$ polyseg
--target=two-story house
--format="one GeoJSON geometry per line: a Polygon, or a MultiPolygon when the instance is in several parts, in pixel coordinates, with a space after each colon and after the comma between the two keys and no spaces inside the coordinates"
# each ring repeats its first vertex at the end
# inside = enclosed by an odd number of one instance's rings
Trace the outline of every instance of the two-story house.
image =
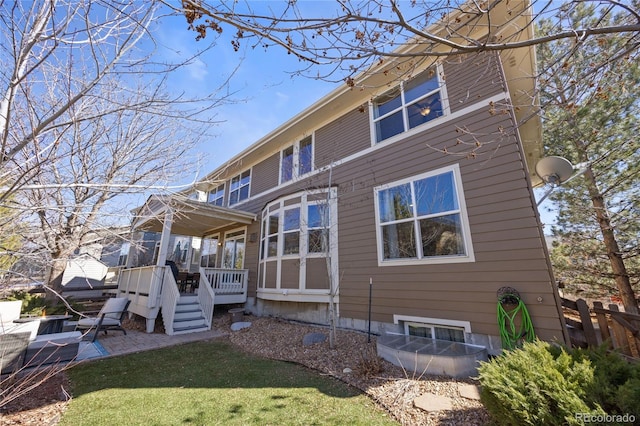
{"type": "MultiPolygon", "coordinates": [[[[531,47],[511,51],[475,53],[466,55],[390,62],[356,80],[356,87],[341,86],[208,174],[193,190],[197,197],[151,197],[134,222],[134,228],[162,232],[168,242],[171,235],[193,236],[198,243],[189,258],[200,267],[198,297],[202,306],[240,302],[250,312],[328,325],[333,311],[339,327],[410,334],[485,346],[491,354],[500,352],[499,326],[496,319],[497,290],[506,286],[516,288],[528,309],[538,338],[565,341],[564,324],[532,187],[538,179],[533,171],[541,151],[541,123],[536,111],[534,91],[535,57],[531,47]],[[394,78],[394,68],[416,67],[407,78],[394,78]],[[238,297],[221,297],[225,288],[238,297]]],[[[153,320],[161,307],[168,332],[181,332],[172,310],[180,304],[180,291],[167,284],[164,264],[172,248],[159,246],[155,279],[166,280],[162,288],[140,285],[142,274],[121,283],[121,293],[132,297],[132,310],[153,320]]],[[[494,35],[528,25],[523,18],[508,20],[510,5],[495,11],[494,22],[509,22],[492,29],[494,35]]],[[[481,24],[469,31],[487,31],[481,24]]]]}

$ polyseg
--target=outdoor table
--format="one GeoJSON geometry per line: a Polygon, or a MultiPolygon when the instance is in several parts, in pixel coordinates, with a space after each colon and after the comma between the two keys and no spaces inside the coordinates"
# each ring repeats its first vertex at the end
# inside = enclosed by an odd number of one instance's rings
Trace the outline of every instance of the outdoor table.
{"type": "Polygon", "coordinates": [[[18,323],[24,323],[36,320],[40,320],[40,324],[37,335],[58,333],[62,332],[65,321],[70,319],[73,317],[70,315],[47,315],[45,316],[22,317],[14,320],[13,322],[18,323]]]}

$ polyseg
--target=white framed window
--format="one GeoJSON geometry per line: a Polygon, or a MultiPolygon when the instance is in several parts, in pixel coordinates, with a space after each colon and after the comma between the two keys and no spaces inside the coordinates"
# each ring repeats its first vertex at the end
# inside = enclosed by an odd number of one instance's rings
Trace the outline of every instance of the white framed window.
{"type": "Polygon", "coordinates": [[[251,170],[247,170],[231,179],[230,187],[229,200],[229,206],[236,204],[248,198],[251,178],[251,170]]]}
{"type": "Polygon", "coordinates": [[[199,261],[201,267],[209,267],[211,268],[216,267],[218,248],[220,244],[219,235],[212,236],[206,237],[202,239],[200,253],[200,263],[199,261]]]}
{"type": "Polygon", "coordinates": [[[300,206],[297,206],[289,208],[283,210],[283,214],[282,245],[283,243],[282,252],[282,256],[291,255],[298,255],[300,252],[300,230],[301,226],[300,219],[300,206]]]}
{"type": "Polygon", "coordinates": [[[444,83],[439,80],[440,66],[436,65],[430,68],[411,79],[388,91],[374,99],[371,104],[373,134],[375,138],[375,143],[379,143],[396,135],[410,130],[444,115],[447,109],[444,93],[444,83]]]}
{"type": "Polygon", "coordinates": [[[245,251],[245,238],[246,230],[244,229],[225,233],[224,240],[222,263],[222,268],[229,269],[243,269],[244,265],[245,251]]]}
{"type": "Polygon", "coordinates": [[[403,323],[404,334],[441,340],[445,340],[465,343],[465,336],[471,334],[471,326],[468,321],[452,320],[402,315],[393,314],[394,324],[403,323]]]}
{"type": "Polygon", "coordinates": [[[324,253],[328,252],[330,246],[329,221],[330,214],[329,209],[326,203],[320,203],[317,202],[307,205],[307,249],[308,253],[324,253]]]}
{"type": "Polygon", "coordinates": [[[226,185],[222,184],[213,189],[208,193],[207,202],[210,204],[217,206],[224,206],[224,200],[225,186],[226,185]]]}
{"type": "Polygon", "coordinates": [[[295,144],[286,148],[281,152],[280,173],[280,183],[285,183],[312,171],[313,167],[313,146],[312,137],[308,136],[295,144]]]}
{"type": "Polygon", "coordinates": [[[121,246],[119,253],[118,265],[116,266],[125,266],[127,265],[129,250],[130,252],[130,242],[124,242],[121,246]]]}
{"type": "Polygon", "coordinates": [[[404,325],[405,334],[414,336],[431,338],[432,339],[442,340],[465,343],[465,338],[464,329],[459,327],[455,327],[433,324],[429,324],[410,322],[405,322],[404,325]]]}
{"type": "Polygon", "coordinates": [[[394,182],[374,189],[375,201],[379,265],[470,262],[474,261],[470,232],[460,176],[459,166],[455,164],[450,166],[400,181],[394,182]]]}
{"type": "Polygon", "coordinates": [[[331,210],[326,200],[307,196],[298,198],[299,201],[294,204],[280,200],[270,204],[262,212],[261,260],[275,260],[280,257],[319,257],[325,255],[330,249],[331,219],[331,210]]]}

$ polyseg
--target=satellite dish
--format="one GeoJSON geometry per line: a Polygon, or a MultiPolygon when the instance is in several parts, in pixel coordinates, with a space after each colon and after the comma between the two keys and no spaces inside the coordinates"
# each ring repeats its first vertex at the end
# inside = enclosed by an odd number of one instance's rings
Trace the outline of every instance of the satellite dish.
{"type": "Polygon", "coordinates": [[[546,183],[556,186],[566,181],[573,175],[574,169],[573,165],[565,158],[557,156],[549,156],[538,161],[535,167],[536,174],[546,183]]]}

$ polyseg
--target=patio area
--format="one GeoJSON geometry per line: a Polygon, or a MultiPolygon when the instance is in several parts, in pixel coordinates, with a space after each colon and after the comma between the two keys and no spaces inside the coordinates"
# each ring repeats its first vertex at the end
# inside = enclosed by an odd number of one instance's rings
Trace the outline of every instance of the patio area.
{"type": "Polygon", "coordinates": [[[198,341],[208,340],[224,336],[226,333],[219,330],[215,330],[170,336],[163,333],[147,333],[143,331],[127,329],[127,335],[117,332],[110,333],[105,336],[102,332],[92,347],[89,342],[82,342],[81,346],[78,352],[77,361],[115,356],[157,349],[165,347],[198,341]]]}

